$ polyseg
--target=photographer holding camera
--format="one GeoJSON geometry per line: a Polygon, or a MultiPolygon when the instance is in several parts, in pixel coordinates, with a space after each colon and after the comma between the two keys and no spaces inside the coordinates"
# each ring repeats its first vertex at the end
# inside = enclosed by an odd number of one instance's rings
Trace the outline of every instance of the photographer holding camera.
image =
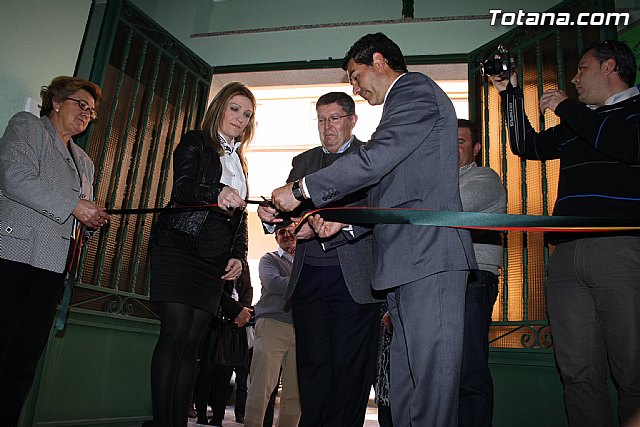
{"type": "MultiPolygon", "coordinates": [[[[640,414],[640,265],[640,233],[611,231],[585,233],[547,233],[547,241],[556,247],[548,263],[547,305],[557,362],[563,382],[565,404],[570,426],[613,426],[614,422],[607,384],[608,365],[619,393],[619,425],[625,425],[640,414]]],[[[492,81],[502,97],[502,111],[506,114],[511,150],[523,159],[532,160],[560,159],[558,194],[553,213],[557,216],[640,217],[640,91],[634,84],[637,69],[634,55],[627,45],[614,41],[604,41],[587,50],[580,59],[577,73],[571,81],[577,89],[579,102],[568,98],[563,91],[550,90],[543,93],[539,103],[541,113],[550,108],[561,120],[561,124],[540,132],[534,131],[524,112],[524,99],[515,73],[492,75],[492,81]]]]}

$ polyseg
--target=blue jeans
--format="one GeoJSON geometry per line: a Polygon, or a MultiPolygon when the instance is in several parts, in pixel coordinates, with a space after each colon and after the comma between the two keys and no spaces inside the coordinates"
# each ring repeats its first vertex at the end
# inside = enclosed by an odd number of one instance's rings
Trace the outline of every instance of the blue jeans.
{"type": "Polygon", "coordinates": [[[492,425],[493,409],[493,383],[488,364],[488,334],[492,319],[492,310],[498,294],[498,276],[490,272],[482,270],[473,270],[470,274],[466,289],[463,356],[460,386],[459,419],[459,426],[487,427],[492,425]]]}

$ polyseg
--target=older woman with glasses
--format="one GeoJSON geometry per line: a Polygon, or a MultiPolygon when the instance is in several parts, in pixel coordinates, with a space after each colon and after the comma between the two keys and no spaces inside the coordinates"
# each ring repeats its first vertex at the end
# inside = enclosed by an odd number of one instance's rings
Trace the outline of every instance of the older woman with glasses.
{"type": "Polygon", "coordinates": [[[93,163],[85,152],[73,142],[72,137],[83,132],[96,116],[96,106],[101,96],[101,89],[94,83],[75,77],[60,76],[53,79],[50,85],[41,89],[42,104],[39,118],[27,112],[16,113],[10,121],[0,142],[0,275],[2,279],[0,305],[0,425],[17,425],[22,407],[33,382],[38,360],[46,344],[63,284],[68,255],[74,236],[79,237],[80,223],[91,229],[97,229],[108,222],[110,216],[93,202],[93,163]]]}

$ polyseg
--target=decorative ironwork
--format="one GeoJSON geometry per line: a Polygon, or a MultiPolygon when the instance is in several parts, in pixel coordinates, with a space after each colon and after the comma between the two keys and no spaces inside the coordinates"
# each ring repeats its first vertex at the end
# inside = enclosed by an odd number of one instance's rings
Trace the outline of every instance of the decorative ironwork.
{"type": "MultiPolygon", "coordinates": [[[[96,166],[94,192],[99,204],[112,208],[161,206],[167,203],[171,185],[171,154],[181,135],[200,121],[206,106],[212,73],[211,67],[129,2],[122,0],[108,3],[103,24],[101,31],[102,36],[95,51],[110,53],[96,56],[89,79],[101,83],[104,92],[114,94],[101,102],[98,120],[93,124],[86,150],[96,166]]],[[[156,319],[148,300],[149,278],[147,251],[153,217],[114,215],[109,225],[85,244],[79,278],[70,306],[112,314],[156,319]]]]}
{"type": "Polygon", "coordinates": [[[112,314],[157,320],[158,316],[153,309],[151,304],[145,296],[139,295],[133,295],[105,288],[81,284],[75,284],[73,296],[71,300],[70,307],[112,314]]]}
{"type": "Polygon", "coordinates": [[[499,347],[529,349],[552,349],[553,343],[550,326],[545,323],[500,322],[501,326],[492,327],[491,330],[489,344],[493,347],[499,347]]]}
{"type": "MultiPolygon", "coordinates": [[[[568,26],[563,28],[547,26],[525,26],[516,28],[508,33],[470,53],[469,57],[470,117],[483,125],[483,148],[486,165],[490,165],[501,177],[507,191],[507,212],[514,214],[529,214],[548,215],[555,203],[559,165],[557,160],[544,162],[524,161],[512,154],[509,149],[504,118],[501,112],[500,97],[488,81],[479,75],[479,63],[495,55],[498,44],[504,44],[516,57],[519,85],[525,94],[525,109],[538,132],[557,124],[557,117],[548,114],[541,118],[537,99],[544,91],[553,88],[565,90],[571,96],[575,96],[570,79],[579,61],[579,54],[585,46],[604,38],[608,30],[595,27],[568,26]]],[[[493,348],[550,350],[553,345],[551,331],[546,318],[546,269],[549,252],[542,235],[534,233],[509,232],[504,235],[504,267],[501,276],[499,295],[494,310],[494,322],[491,327],[490,342],[493,348]]],[[[565,2],[552,10],[572,13],[604,10],[603,1],[565,2]]]]}

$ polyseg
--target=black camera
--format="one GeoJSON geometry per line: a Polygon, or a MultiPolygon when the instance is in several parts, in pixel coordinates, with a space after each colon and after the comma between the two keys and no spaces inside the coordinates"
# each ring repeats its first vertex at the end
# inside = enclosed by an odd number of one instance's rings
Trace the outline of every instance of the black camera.
{"type": "Polygon", "coordinates": [[[515,69],[515,58],[501,43],[498,47],[498,52],[495,58],[486,60],[480,63],[480,72],[481,76],[493,76],[498,75],[508,79],[515,69]]]}

